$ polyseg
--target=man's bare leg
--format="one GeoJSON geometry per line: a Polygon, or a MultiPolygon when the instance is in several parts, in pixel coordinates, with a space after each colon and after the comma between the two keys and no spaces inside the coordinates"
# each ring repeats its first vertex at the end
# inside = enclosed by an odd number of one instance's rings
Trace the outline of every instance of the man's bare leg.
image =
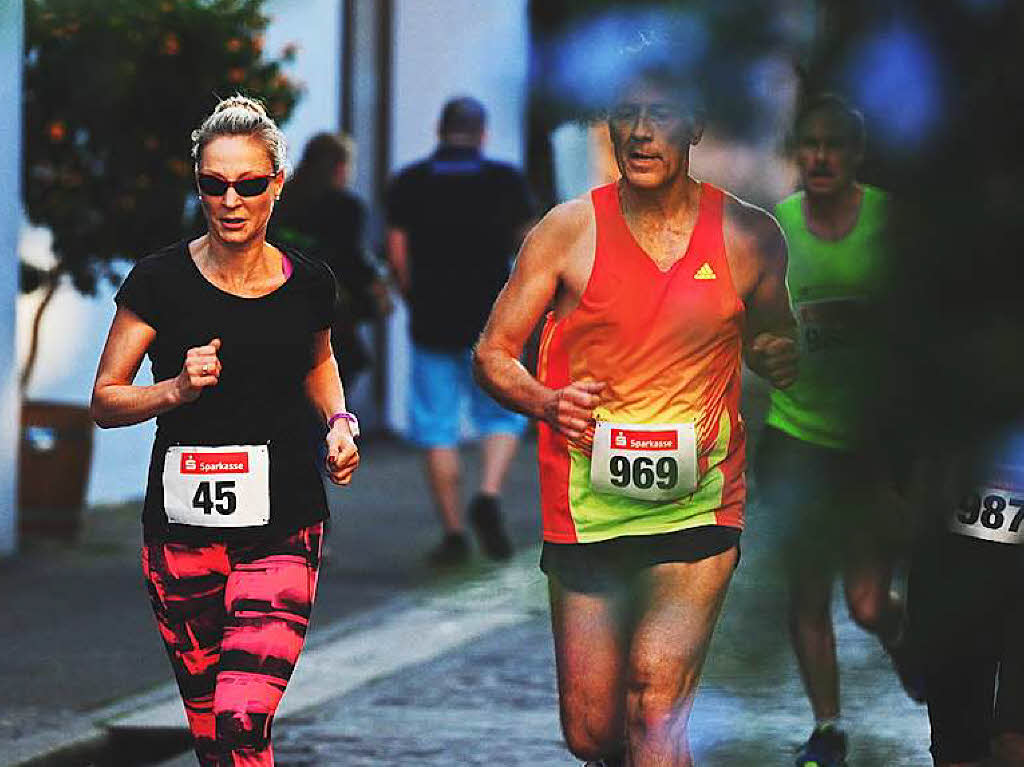
{"type": "Polygon", "coordinates": [[[992,767],[1024,767],[1024,734],[1005,732],[995,736],[992,741],[992,767]]]}
{"type": "Polygon", "coordinates": [[[906,609],[902,599],[893,595],[891,589],[896,559],[891,547],[867,542],[852,553],[852,559],[844,573],[844,584],[850,615],[859,626],[877,636],[891,659],[902,686],[910,698],[923,703],[925,698],[923,661],[915,650],[907,631],[906,609]]]}
{"type": "Polygon", "coordinates": [[[446,533],[458,533],[462,531],[459,507],[459,482],[460,476],[458,449],[451,447],[431,447],[426,450],[426,466],[429,484],[442,525],[446,533]]]}
{"type": "Polygon", "coordinates": [[[850,615],[860,628],[875,634],[885,646],[895,640],[901,628],[904,612],[902,603],[892,597],[890,591],[894,568],[892,561],[881,552],[864,549],[854,552],[851,564],[844,569],[844,588],[850,615]]]}
{"type": "Polygon", "coordinates": [[[708,648],[738,556],[736,548],[694,563],[664,563],[651,568],[640,578],[640,610],[630,644],[627,674],[626,706],[627,764],[631,767],[688,767],[693,764],[687,737],[687,724],[708,648]]]}
{"type": "Polygon", "coordinates": [[[584,593],[568,590],[552,577],[549,584],[562,728],[569,750],[581,760],[596,760],[619,755],[624,749],[625,721],[624,717],[627,617],[626,592],[606,593],[584,593]]]}
{"type": "Polygon", "coordinates": [[[831,610],[831,600],[833,573],[831,569],[822,570],[818,567],[802,567],[794,562],[788,566],[789,616],[789,629],[802,680],[816,721],[835,719],[839,714],[839,681],[835,639],[831,610]]]}
{"type": "Polygon", "coordinates": [[[486,495],[499,496],[509,466],[516,453],[519,439],[517,435],[496,433],[487,436],[483,439],[482,448],[482,455],[483,461],[480,492],[486,495]]]}

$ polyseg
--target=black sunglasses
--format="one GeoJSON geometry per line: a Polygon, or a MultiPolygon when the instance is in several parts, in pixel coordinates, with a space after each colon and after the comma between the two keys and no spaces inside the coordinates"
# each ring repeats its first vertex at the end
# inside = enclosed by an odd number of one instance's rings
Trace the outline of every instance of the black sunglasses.
{"type": "Polygon", "coordinates": [[[245,197],[252,197],[264,194],[275,174],[242,179],[231,182],[208,174],[198,174],[197,182],[200,189],[205,195],[218,197],[225,195],[229,187],[233,187],[238,195],[245,197]]]}

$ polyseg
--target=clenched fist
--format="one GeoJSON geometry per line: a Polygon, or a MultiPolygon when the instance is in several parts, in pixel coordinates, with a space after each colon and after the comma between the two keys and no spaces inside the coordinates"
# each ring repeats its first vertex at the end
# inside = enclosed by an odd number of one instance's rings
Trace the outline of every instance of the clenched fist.
{"type": "Polygon", "coordinates": [[[354,440],[349,423],[339,419],[332,427],[326,437],[327,454],[326,459],[326,466],[329,478],[335,484],[344,486],[350,483],[352,476],[359,464],[360,460],[359,452],[354,440]]]}
{"type": "Polygon", "coordinates": [[[182,370],[175,380],[178,394],[181,402],[192,402],[199,397],[203,389],[218,383],[222,367],[217,355],[222,343],[219,338],[215,338],[206,345],[188,349],[186,355],[182,370]]]}
{"type": "Polygon", "coordinates": [[[601,401],[601,393],[607,385],[603,382],[581,381],[571,383],[567,386],[557,390],[546,404],[544,410],[544,418],[553,428],[574,442],[580,440],[594,420],[593,410],[601,401]]]}
{"type": "Polygon", "coordinates": [[[798,354],[795,340],[791,336],[765,332],[757,335],[752,341],[747,349],[746,360],[748,365],[753,371],[767,380],[777,388],[786,388],[796,380],[798,369],[798,354]]]}

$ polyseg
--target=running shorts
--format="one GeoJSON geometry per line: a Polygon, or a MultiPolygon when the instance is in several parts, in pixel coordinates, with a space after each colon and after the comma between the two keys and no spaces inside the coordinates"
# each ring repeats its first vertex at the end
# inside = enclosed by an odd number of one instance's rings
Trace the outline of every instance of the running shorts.
{"type": "Polygon", "coordinates": [[[674,562],[696,562],[739,547],[741,529],[729,526],[708,525],[668,533],[637,536],[627,536],[589,543],[543,543],[540,564],[540,569],[570,591],[585,593],[598,593],[611,591],[626,585],[643,571],[659,564],[674,562]]]}

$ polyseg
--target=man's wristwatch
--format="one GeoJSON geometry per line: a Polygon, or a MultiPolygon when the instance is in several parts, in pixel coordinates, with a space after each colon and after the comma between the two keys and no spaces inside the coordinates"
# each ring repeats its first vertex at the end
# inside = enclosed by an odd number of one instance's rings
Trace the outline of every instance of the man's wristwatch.
{"type": "Polygon", "coordinates": [[[336,421],[340,419],[343,419],[349,422],[351,431],[353,437],[358,437],[360,433],[359,421],[355,414],[345,411],[341,411],[332,415],[327,424],[328,431],[330,431],[336,421]]]}

